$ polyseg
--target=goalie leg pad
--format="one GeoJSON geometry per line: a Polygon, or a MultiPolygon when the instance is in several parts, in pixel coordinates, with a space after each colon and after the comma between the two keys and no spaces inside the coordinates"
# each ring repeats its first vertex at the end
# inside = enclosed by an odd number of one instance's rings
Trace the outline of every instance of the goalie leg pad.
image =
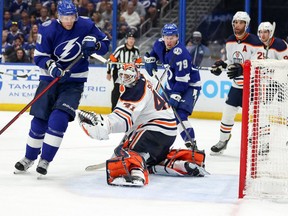
{"type": "Polygon", "coordinates": [[[124,157],[125,156],[118,156],[110,159],[106,161],[106,163],[107,183],[110,185],[124,186],[128,186],[137,187],[146,185],[149,181],[148,176],[149,174],[147,169],[146,164],[142,156],[136,152],[129,150],[128,151],[129,155],[124,157]]]}
{"type": "Polygon", "coordinates": [[[194,151],[193,151],[189,149],[172,149],[167,156],[167,158],[169,161],[169,162],[168,166],[172,164],[177,160],[182,160],[187,161],[192,163],[196,163],[198,166],[205,167],[205,152],[200,150],[195,149],[194,151]]]}
{"type": "Polygon", "coordinates": [[[202,177],[208,174],[210,174],[204,169],[205,163],[204,165],[205,159],[205,153],[204,151],[196,150],[193,151],[189,149],[190,150],[182,149],[172,149],[167,156],[167,158],[164,163],[165,165],[165,171],[169,171],[170,174],[172,172],[167,169],[172,169],[178,173],[179,175],[186,176],[193,176],[202,177]]]}

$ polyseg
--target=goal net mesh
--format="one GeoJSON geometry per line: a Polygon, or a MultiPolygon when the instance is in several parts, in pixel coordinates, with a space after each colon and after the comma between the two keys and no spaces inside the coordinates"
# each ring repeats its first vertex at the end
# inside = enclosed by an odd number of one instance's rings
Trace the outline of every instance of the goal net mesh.
{"type": "Polygon", "coordinates": [[[240,175],[240,181],[244,181],[243,193],[245,197],[256,198],[265,197],[273,199],[288,199],[288,60],[260,60],[258,61],[251,61],[251,67],[245,65],[244,79],[250,79],[244,83],[243,97],[243,118],[248,117],[247,125],[242,125],[242,142],[241,151],[246,148],[245,160],[242,160],[243,151],[241,154],[241,167],[244,166],[246,171],[242,180],[240,175]],[[244,106],[246,100],[246,109],[244,106]]]}

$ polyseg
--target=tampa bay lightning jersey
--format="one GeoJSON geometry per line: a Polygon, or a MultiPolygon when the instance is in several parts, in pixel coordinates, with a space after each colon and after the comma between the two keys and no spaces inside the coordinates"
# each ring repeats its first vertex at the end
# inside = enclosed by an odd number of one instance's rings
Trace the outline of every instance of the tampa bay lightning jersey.
{"type": "Polygon", "coordinates": [[[167,81],[166,89],[172,93],[176,93],[182,95],[186,91],[189,86],[200,86],[200,78],[199,71],[196,67],[192,65],[191,57],[188,51],[184,45],[178,42],[172,49],[168,50],[166,49],[164,41],[161,37],[154,44],[153,49],[149,55],[154,57],[165,65],[167,65],[169,68],[167,75],[168,80],[167,81]]]}
{"type": "MultiPolygon", "coordinates": [[[[106,35],[92,22],[89,18],[79,17],[71,30],[67,30],[63,28],[59,20],[51,20],[44,23],[39,27],[38,35],[34,57],[35,64],[41,68],[41,73],[40,80],[47,80],[49,81],[53,79],[48,73],[47,70],[46,62],[51,59],[55,61],[61,65],[62,69],[64,69],[68,67],[74,59],[76,59],[81,53],[81,49],[82,41],[85,36],[94,36],[101,44],[101,48],[94,53],[101,55],[106,54],[109,49],[110,42],[106,35]]],[[[87,59],[82,58],[70,69],[71,75],[69,81],[81,82],[85,82],[87,80],[88,72],[88,67],[89,63],[87,59]]]]}

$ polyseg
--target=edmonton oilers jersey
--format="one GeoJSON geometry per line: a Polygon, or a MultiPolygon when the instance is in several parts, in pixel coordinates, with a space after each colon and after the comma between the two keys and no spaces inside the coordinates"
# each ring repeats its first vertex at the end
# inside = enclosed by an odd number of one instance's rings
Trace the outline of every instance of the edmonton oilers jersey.
{"type": "MultiPolygon", "coordinates": [[[[88,18],[79,17],[71,30],[67,30],[63,28],[59,20],[52,20],[46,22],[41,25],[39,29],[35,52],[34,53],[34,58],[35,64],[39,66],[42,69],[41,72],[40,80],[47,80],[49,81],[53,79],[47,72],[46,62],[51,59],[55,61],[61,65],[62,69],[64,69],[68,67],[74,59],[81,54],[81,49],[82,41],[85,36],[94,36],[101,44],[101,48],[95,52],[96,54],[103,55],[108,51],[110,42],[105,34],[88,18]]],[[[88,67],[89,63],[87,59],[82,58],[70,69],[71,75],[69,81],[81,82],[85,82],[87,80],[88,72],[88,67]]]]}
{"type": "Polygon", "coordinates": [[[272,37],[269,43],[269,46],[265,47],[267,46],[264,45],[262,50],[257,52],[257,55],[259,59],[273,59],[284,60],[282,59],[288,60],[288,47],[286,42],[280,38],[272,37]]]}
{"type": "MultiPolygon", "coordinates": [[[[226,45],[227,59],[225,62],[229,65],[235,63],[239,63],[241,64],[245,62],[245,60],[257,60],[257,52],[262,49],[262,45],[263,46],[261,42],[257,36],[249,33],[247,33],[242,40],[238,39],[235,35],[231,35],[227,40],[226,45]]],[[[233,79],[233,84],[232,82],[233,87],[238,88],[243,88],[243,76],[240,76],[233,79]]]]}

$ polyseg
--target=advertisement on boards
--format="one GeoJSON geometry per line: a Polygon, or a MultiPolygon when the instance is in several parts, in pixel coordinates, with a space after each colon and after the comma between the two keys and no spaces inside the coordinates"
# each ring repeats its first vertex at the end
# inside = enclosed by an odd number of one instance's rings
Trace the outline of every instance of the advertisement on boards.
{"type": "MultiPolygon", "coordinates": [[[[0,111],[3,104],[11,106],[18,104],[28,104],[33,98],[38,85],[38,81],[40,72],[38,67],[34,65],[9,64],[1,65],[1,72],[4,74],[0,74],[0,111]],[[25,78],[20,78],[16,75],[25,75],[29,75],[25,78]]],[[[228,78],[224,71],[220,76],[215,76],[207,70],[202,70],[200,71],[202,86],[202,90],[194,111],[201,112],[222,112],[224,103],[232,83],[228,78]]],[[[106,108],[110,111],[111,101],[110,97],[113,86],[113,82],[106,79],[106,67],[102,66],[90,66],[89,71],[88,80],[85,86],[80,106],[88,106],[106,108]]],[[[159,77],[163,71],[163,70],[159,70],[159,77]]],[[[145,74],[144,69],[140,70],[145,74]]]]}

